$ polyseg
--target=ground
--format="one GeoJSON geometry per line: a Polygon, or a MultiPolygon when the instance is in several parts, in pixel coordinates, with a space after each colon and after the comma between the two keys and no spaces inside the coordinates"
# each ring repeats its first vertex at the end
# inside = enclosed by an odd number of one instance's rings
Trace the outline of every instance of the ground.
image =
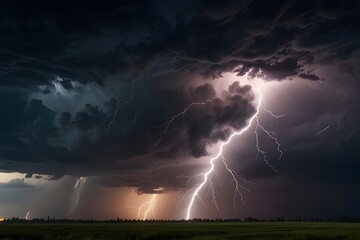
{"type": "Polygon", "coordinates": [[[318,223],[296,222],[277,222],[255,223],[233,222],[235,223],[196,223],[192,222],[176,223],[156,223],[141,222],[137,223],[51,223],[39,224],[29,223],[25,224],[15,223],[4,223],[0,224],[0,239],[15,240],[45,240],[52,239],[81,240],[124,239],[152,239],[156,240],[167,239],[224,239],[265,240],[279,239],[302,240],[351,240],[360,239],[360,223],[318,223]]]}

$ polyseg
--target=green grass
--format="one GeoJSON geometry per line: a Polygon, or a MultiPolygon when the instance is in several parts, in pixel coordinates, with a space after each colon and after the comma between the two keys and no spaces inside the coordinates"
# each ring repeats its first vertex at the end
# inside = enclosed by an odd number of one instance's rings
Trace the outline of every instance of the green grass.
{"type": "Polygon", "coordinates": [[[13,240],[45,240],[56,239],[75,240],[136,239],[156,240],[169,239],[187,239],[202,240],[209,239],[213,240],[226,239],[265,240],[281,239],[292,240],[351,240],[360,239],[360,223],[298,223],[294,222],[274,223],[199,223],[188,222],[190,223],[88,223],[76,223],[62,224],[58,223],[44,224],[0,224],[0,239],[13,240]]]}

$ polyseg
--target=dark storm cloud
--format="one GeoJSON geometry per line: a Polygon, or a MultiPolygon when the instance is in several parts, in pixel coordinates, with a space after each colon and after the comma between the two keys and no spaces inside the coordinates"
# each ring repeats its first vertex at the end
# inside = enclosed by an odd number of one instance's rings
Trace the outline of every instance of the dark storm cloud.
{"type": "MultiPolygon", "coordinates": [[[[99,111],[99,109],[89,104],[86,104],[83,111],[80,111],[76,113],[75,117],[74,122],[76,126],[79,130],[86,131],[97,126],[99,123],[105,120],[106,116],[103,112],[99,111]]],[[[66,115],[66,113],[62,113],[62,119],[59,120],[63,122],[61,123],[64,124],[64,120],[67,121],[66,116],[70,117],[68,116],[70,115],[66,115]],[[65,115],[65,120],[64,118],[65,115]]]]}
{"type": "Polygon", "coordinates": [[[32,178],[32,175],[34,174],[28,173],[25,175],[25,178],[32,178]]]}
{"type": "Polygon", "coordinates": [[[183,187],[180,180],[176,179],[176,174],[181,175],[180,169],[171,168],[173,180],[164,185],[160,172],[187,156],[199,157],[208,155],[207,148],[213,144],[225,140],[234,129],[239,129],[245,125],[246,120],[256,111],[252,104],[254,97],[250,86],[240,86],[239,81],[229,86],[229,91],[224,91],[221,97],[216,97],[214,88],[209,83],[195,87],[162,90],[144,85],[134,87],[135,92],[131,102],[118,104],[116,100],[104,103],[103,109],[87,104],[73,115],[67,112],[60,113],[57,121],[54,112],[45,107],[41,100],[31,99],[19,116],[27,118],[28,122],[18,126],[16,134],[18,138],[16,143],[12,145],[4,141],[2,155],[8,161],[3,163],[2,168],[11,171],[15,170],[30,173],[38,173],[59,176],[67,174],[78,175],[96,175],[119,174],[123,175],[122,180],[118,185],[133,186],[139,187],[139,192],[149,192],[158,187],[178,188],[183,187]],[[167,127],[167,123],[170,117],[182,111],[193,102],[203,101],[203,104],[193,106],[182,116],[175,119],[167,127]],[[135,181],[138,185],[133,182],[134,176],[140,174],[145,178],[135,181]],[[156,94],[146,95],[142,91],[142,87],[147,91],[155,91],[156,94]],[[70,145],[62,143],[62,139],[69,139],[70,145]]]}
{"type": "MultiPolygon", "coordinates": [[[[207,155],[206,147],[221,140],[226,139],[232,129],[238,129],[245,125],[245,121],[256,111],[252,105],[253,96],[248,85],[243,88],[239,86],[237,91],[229,92],[222,98],[215,98],[214,90],[211,85],[207,84],[187,90],[181,89],[157,92],[157,99],[143,97],[137,98],[135,94],[133,101],[127,104],[119,105],[117,113],[111,126],[107,125],[113,116],[95,125],[103,136],[100,143],[94,142],[98,147],[94,153],[90,154],[87,144],[81,143],[77,146],[83,151],[89,152],[89,156],[95,154],[99,158],[123,160],[125,165],[135,168],[138,164],[151,165],[158,163],[151,158],[170,159],[175,158],[179,154],[189,154],[195,157],[199,157],[207,155]],[[174,120],[167,126],[167,121],[174,115],[182,111],[193,102],[208,101],[200,105],[195,105],[182,116],[174,120]],[[98,151],[102,148],[106,149],[105,152],[98,151]],[[144,105],[140,108],[135,107],[139,105],[144,105]]],[[[82,131],[90,130],[80,125],[78,115],[85,112],[79,111],[71,124],[82,131]]],[[[87,127],[93,118],[89,115],[85,122],[87,127]]],[[[166,165],[171,162],[162,162],[166,165]]],[[[69,131],[73,131],[70,127],[69,131]]]]}
{"type": "MultiPolygon", "coordinates": [[[[234,129],[241,129],[255,110],[252,104],[253,96],[251,88],[234,82],[222,96],[216,96],[216,92],[210,81],[221,76],[225,72],[233,71],[240,76],[248,74],[249,78],[260,77],[269,81],[300,78],[314,81],[321,80],[314,69],[320,66],[340,63],[340,70],[354,76],[354,67],[341,62],[351,59],[358,54],[359,42],[359,1],[341,1],[334,5],[328,1],[230,1],[226,2],[196,1],[169,2],[165,1],[86,2],[76,1],[2,1],[0,9],[0,31],[3,36],[0,40],[0,110],[2,114],[0,140],[0,168],[5,170],[54,175],[125,175],[103,180],[111,186],[110,179],[117,179],[111,184],[138,187],[140,192],[150,192],[169,181],[165,187],[172,188],[181,187],[182,183],[170,176],[161,174],[162,170],[177,164],[182,165],[181,159],[206,156],[210,145],[227,138],[234,129]],[[72,107],[55,105],[50,98],[56,91],[55,84],[59,84],[68,95],[57,94],[60,98],[70,98],[72,107]],[[133,87],[130,102],[124,101],[123,95],[118,93],[106,95],[119,87],[120,82],[130,82],[133,87]],[[185,114],[171,123],[165,135],[164,125],[170,117],[182,111],[191,103],[212,100],[200,105],[194,106],[185,114]],[[94,82],[104,94],[84,91],[94,82]],[[85,96],[89,103],[80,104],[79,95],[85,96]],[[207,79],[210,83],[199,83],[201,77],[207,79]],[[98,99],[97,105],[90,101],[94,98],[98,99]],[[139,174],[145,178],[139,181],[139,174]]],[[[184,168],[184,174],[191,170],[184,168]]]]}
{"type": "Polygon", "coordinates": [[[313,59],[311,63],[335,61],[351,57],[358,50],[359,38],[358,15],[359,5],[358,1],[343,1],[334,5],[324,1],[245,1],[240,4],[235,1],[220,5],[205,1],[190,4],[186,1],[176,4],[125,1],[120,3],[80,2],[73,1],[57,2],[38,1],[32,2],[2,2],[1,24],[0,29],[2,33],[1,67],[2,87],[17,87],[34,88],[40,85],[50,85],[57,75],[66,80],[60,83],[67,89],[71,88],[70,80],[85,83],[93,81],[103,86],[106,77],[144,68],[163,68],[155,71],[194,71],[209,76],[218,77],[223,71],[230,71],[239,65],[243,65],[241,73],[252,70],[253,75],[260,69],[271,79],[282,79],[302,73],[304,59],[313,59]],[[175,12],[170,17],[168,12],[175,12]]]}

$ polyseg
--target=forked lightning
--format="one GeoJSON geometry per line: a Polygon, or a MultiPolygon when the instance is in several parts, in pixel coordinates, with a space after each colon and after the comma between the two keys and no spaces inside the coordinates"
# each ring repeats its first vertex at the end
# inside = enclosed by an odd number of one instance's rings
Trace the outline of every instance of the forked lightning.
{"type": "Polygon", "coordinates": [[[151,211],[151,213],[153,218],[155,218],[154,209],[156,201],[156,194],[152,194],[151,200],[150,201],[146,201],[139,206],[138,211],[138,219],[140,219],[144,220],[148,219],[148,216],[151,211]],[[146,206],[147,208],[144,210],[143,210],[146,206]],[[143,212],[143,217],[141,217],[141,216],[143,212]]]}
{"type": "MultiPolygon", "coordinates": [[[[239,178],[246,183],[250,183],[245,178],[238,176],[234,170],[230,169],[228,165],[225,160],[223,153],[223,148],[227,145],[232,141],[235,136],[241,135],[250,128],[253,122],[257,123],[256,124],[255,133],[256,146],[257,152],[263,155],[263,159],[266,164],[275,172],[277,172],[267,159],[267,152],[260,148],[259,140],[259,136],[258,131],[260,130],[264,132],[270,139],[274,141],[277,146],[277,150],[279,153],[279,159],[281,159],[283,154],[281,150],[281,146],[275,135],[277,135],[274,132],[266,130],[259,122],[258,116],[262,102],[262,96],[263,95],[259,94],[259,98],[255,113],[250,119],[245,127],[238,131],[237,131],[230,135],[229,139],[221,144],[218,153],[213,157],[209,161],[210,168],[206,172],[202,174],[203,178],[202,182],[197,186],[191,196],[189,204],[187,208],[185,220],[189,220],[191,217],[191,212],[196,198],[199,197],[200,192],[203,188],[206,183],[210,182],[211,185],[210,178],[211,175],[214,171],[215,167],[215,163],[221,156],[226,169],[230,174],[235,184],[234,193],[233,204],[234,210],[236,203],[236,196],[239,195],[242,203],[245,203],[243,199],[243,195],[240,190],[250,191],[242,186],[239,182],[239,178]]],[[[286,115],[276,115],[274,114],[264,107],[264,111],[268,113],[272,116],[276,118],[280,118],[286,115]]],[[[214,193],[213,186],[211,186],[213,191],[213,197],[212,202],[214,202],[217,209],[218,209],[218,204],[214,198],[215,194],[214,193]]],[[[180,115],[179,114],[174,116],[176,117],[180,115]]],[[[187,112],[184,111],[180,113],[187,112]]]]}

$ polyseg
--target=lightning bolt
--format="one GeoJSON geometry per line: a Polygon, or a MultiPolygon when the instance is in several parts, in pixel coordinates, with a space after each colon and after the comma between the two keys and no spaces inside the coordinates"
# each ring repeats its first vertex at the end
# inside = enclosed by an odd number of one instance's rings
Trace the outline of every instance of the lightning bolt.
{"type": "MultiPolygon", "coordinates": [[[[228,165],[225,160],[225,158],[222,153],[221,156],[223,160],[223,164],[224,164],[226,169],[230,174],[235,184],[234,192],[233,197],[233,205],[234,211],[236,208],[236,196],[239,195],[242,203],[245,204],[244,197],[240,190],[241,189],[245,190],[245,191],[249,192],[249,190],[244,187],[239,183],[238,178],[239,177],[238,175],[234,170],[230,169],[228,165]]],[[[246,182],[250,182],[245,179],[246,178],[241,178],[246,182]]]]}
{"type": "Polygon", "coordinates": [[[271,131],[266,130],[259,122],[259,120],[257,116],[256,117],[256,126],[255,130],[256,142],[256,147],[259,154],[260,152],[263,156],[263,159],[266,164],[275,172],[277,172],[277,171],[267,160],[267,152],[261,149],[260,145],[259,144],[259,136],[258,131],[259,129],[263,131],[268,137],[274,141],[277,146],[277,150],[279,153],[279,160],[281,160],[283,153],[281,149],[281,146],[276,137],[276,133],[271,131]]]}
{"type": "Polygon", "coordinates": [[[328,125],[328,126],[324,128],[315,134],[315,136],[316,136],[327,130],[329,127],[330,129],[330,125],[328,125]]]}
{"type": "MultiPolygon", "coordinates": [[[[264,162],[275,172],[277,172],[267,159],[267,155],[266,151],[262,149],[259,143],[259,130],[263,131],[270,139],[274,141],[277,146],[277,150],[279,153],[279,159],[281,159],[283,154],[280,144],[276,137],[276,133],[271,131],[266,130],[259,122],[258,116],[262,102],[262,96],[263,95],[259,94],[259,98],[255,113],[249,120],[247,125],[242,129],[231,134],[228,140],[221,143],[218,153],[208,161],[210,166],[208,170],[203,174],[203,180],[195,189],[191,197],[186,213],[186,220],[189,220],[191,217],[191,211],[194,204],[196,198],[199,197],[199,193],[208,181],[212,185],[210,178],[211,174],[214,172],[215,166],[215,162],[221,157],[225,166],[225,168],[230,174],[235,185],[234,191],[233,204],[234,210],[235,208],[236,198],[239,194],[241,200],[243,204],[245,204],[241,190],[250,191],[244,187],[240,184],[238,179],[240,179],[246,183],[252,183],[241,177],[233,170],[231,170],[225,160],[223,153],[224,147],[228,145],[233,139],[236,136],[242,135],[245,131],[246,132],[252,125],[254,121],[256,125],[255,130],[255,135],[257,154],[262,154],[264,162]]],[[[286,115],[275,115],[264,106],[264,111],[268,113],[272,116],[276,118],[281,118],[286,115]]],[[[214,207],[218,208],[217,203],[214,207]]]]}
{"type": "Polygon", "coordinates": [[[68,214],[72,214],[78,205],[80,201],[81,191],[82,193],[83,186],[85,183],[87,179],[86,177],[78,177],[76,183],[75,183],[73,188],[74,194],[74,201],[68,213],[68,214]]]}
{"type": "Polygon", "coordinates": [[[30,210],[29,210],[26,215],[25,218],[25,220],[29,220],[30,212],[30,210]]]}
{"type": "Polygon", "coordinates": [[[118,113],[119,109],[121,103],[127,104],[131,102],[133,97],[133,91],[134,83],[132,84],[130,89],[131,89],[130,97],[126,100],[120,99],[117,101],[116,108],[112,117],[105,131],[106,132],[108,132],[110,129],[112,125],[115,120],[118,113]]]}
{"type": "Polygon", "coordinates": [[[138,219],[141,219],[141,217],[142,211],[143,213],[143,208],[145,208],[147,206],[143,215],[143,220],[146,220],[148,218],[148,214],[151,212],[153,218],[155,218],[154,209],[156,201],[156,194],[152,194],[152,196],[150,200],[148,201],[146,201],[139,206],[138,211],[138,219]]]}
{"type": "Polygon", "coordinates": [[[79,189],[82,185],[82,184],[86,182],[86,177],[81,177],[77,178],[77,180],[73,188],[75,190],[79,189]]]}
{"type": "Polygon", "coordinates": [[[277,115],[273,113],[269,110],[267,108],[267,104],[265,104],[264,107],[264,111],[268,113],[273,117],[278,118],[282,118],[286,116],[285,114],[277,115]]]}
{"type": "Polygon", "coordinates": [[[176,120],[176,118],[181,117],[179,116],[185,115],[188,110],[192,107],[198,105],[205,105],[207,103],[213,101],[211,100],[207,100],[203,102],[194,102],[188,105],[183,111],[178,113],[171,118],[166,122],[159,126],[161,127],[165,126],[164,135],[166,135],[168,129],[172,122],[176,120]]]}
{"type": "Polygon", "coordinates": [[[208,181],[209,177],[209,175],[213,172],[215,167],[214,162],[222,156],[223,156],[223,148],[230,143],[235,136],[243,134],[243,133],[249,129],[252,124],[252,123],[257,116],[258,115],[262,99],[262,96],[260,95],[257,108],[256,107],[256,112],[250,119],[248,123],[244,128],[239,131],[235,132],[234,133],[230,135],[229,139],[221,144],[220,147],[219,151],[214,157],[209,160],[210,167],[208,171],[203,174],[204,177],[202,182],[200,184],[195,190],[191,197],[190,202],[187,209],[186,220],[189,220],[191,216],[191,210],[194,204],[195,198],[199,196],[199,192],[204,186],[208,181]]]}
{"type": "MultiPolygon", "coordinates": [[[[276,172],[276,171],[266,160],[266,152],[260,149],[259,144],[258,133],[258,129],[261,129],[270,139],[274,141],[277,146],[277,150],[279,153],[279,160],[281,160],[283,155],[283,153],[281,149],[281,145],[276,137],[276,133],[275,132],[266,130],[260,123],[257,115],[256,118],[256,127],[255,131],[256,139],[256,146],[259,154],[260,152],[264,157],[265,162],[272,168],[272,170],[276,172]]],[[[285,114],[277,115],[273,113],[269,110],[268,111],[267,106],[265,103],[264,107],[264,111],[271,115],[273,117],[278,119],[286,116],[285,114]]]]}
{"type": "Polygon", "coordinates": [[[58,82],[54,82],[55,89],[56,89],[55,94],[56,96],[59,92],[61,95],[64,95],[62,91],[61,92],[61,87],[59,83],[58,82]]]}
{"type": "Polygon", "coordinates": [[[209,178],[209,184],[210,182],[209,189],[210,191],[208,192],[211,192],[212,198],[211,202],[212,201],[214,205],[218,212],[219,210],[219,204],[217,202],[216,198],[215,189],[211,178],[209,178]]]}

